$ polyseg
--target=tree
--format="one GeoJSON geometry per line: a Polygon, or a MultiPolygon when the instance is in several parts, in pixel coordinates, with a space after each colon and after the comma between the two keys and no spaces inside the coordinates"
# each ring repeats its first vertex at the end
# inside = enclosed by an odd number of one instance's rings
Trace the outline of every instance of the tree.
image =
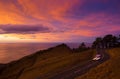
{"type": "Polygon", "coordinates": [[[103,38],[100,37],[96,38],[97,44],[97,48],[101,48],[102,46],[102,39],[103,38]]]}
{"type": "Polygon", "coordinates": [[[101,37],[97,37],[93,43],[92,46],[94,48],[102,48],[102,38],[101,37]]]}
{"type": "Polygon", "coordinates": [[[90,49],[88,46],[87,48],[84,42],[82,42],[79,46],[78,48],[73,48],[73,51],[76,52],[80,52],[90,49]]]}
{"type": "Polygon", "coordinates": [[[104,43],[106,48],[110,48],[112,45],[113,35],[109,34],[110,35],[106,35],[103,39],[104,43]]]}
{"type": "Polygon", "coordinates": [[[98,37],[96,38],[92,45],[93,48],[107,48],[116,47],[120,46],[120,34],[119,37],[114,36],[111,34],[109,34],[103,37],[104,38],[98,37]]]}
{"type": "Polygon", "coordinates": [[[95,40],[92,44],[92,48],[96,48],[97,46],[97,41],[95,40]]]}
{"type": "Polygon", "coordinates": [[[120,47],[120,36],[119,34],[118,41],[120,47]]]}
{"type": "Polygon", "coordinates": [[[115,36],[113,36],[112,41],[112,46],[114,47],[118,46],[119,42],[118,43],[118,38],[115,36]]]}
{"type": "Polygon", "coordinates": [[[79,47],[80,48],[86,48],[86,46],[84,42],[82,42],[79,47]]]}

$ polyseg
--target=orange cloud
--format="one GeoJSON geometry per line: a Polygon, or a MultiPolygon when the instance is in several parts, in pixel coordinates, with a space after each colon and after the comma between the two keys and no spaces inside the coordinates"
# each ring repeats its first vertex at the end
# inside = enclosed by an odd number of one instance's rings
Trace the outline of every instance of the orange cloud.
{"type": "Polygon", "coordinates": [[[77,4],[79,0],[59,0],[53,1],[55,0],[48,0],[50,1],[46,0],[10,0],[12,1],[6,0],[7,1],[1,0],[0,3],[0,18],[3,20],[0,20],[0,24],[19,24],[34,23],[40,23],[42,21],[48,21],[59,20],[63,22],[67,20],[64,19],[64,16],[66,16],[65,12],[73,6],[77,4]],[[5,5],[7,6],[4,6],[5,5]]]}
{"type": "Polygon", "coordinates": [[[23,6],[24,10],[27,15],[32,15],[30,16],[40,19],[44,20],[48,19],[46,20],[50,19],[49,20],[54,19],[58,20],[56,19],[61,19],[62,17],[62,15],[63,17],[66,10],[67,10],[78,2],[80,0],[73,0],[75,1],[69,0],[54,0],[56,1],[52,0],[47,1],[49,0],[18,0],[21,5],[23,6]]]}
{"type": "Polygon", "coordinates": [[[0,0],[0,25],[4,25],[5,26],[3,29],[3,26],[0,26],[0,33],[3,34],[0,38],[5,39],[8,41],[10,40],[8,38],[12,39],[14,38],[17,41],[31,41],[44,42],[65,41],[70,40],[70,41],[74,39],[74,37],[79,38],[82,36],[85,37],[90,37],[104,34],[109,33],[113,33],[120,30],[119,25],[120,27],[120,22],[119,18],[120,17],[115,14],[114,15],[110,15],[108,14],[109,10],[111,13],[111,14],[116,12],[117,14],[117,10],[116,3],[114,3],[113,7],[116,9],[112,10],[111,9],[111,3],[112,2],[108,3],[108,0],[104,0],[98,1],[94,0],[90,1],[84,0],[0,0]],[[43,27],[47,27],[50,28],[50,31],[46,31],[46,33],[42,33],[39,25],[43,25],[43,27]],[[98,6],[94,6],[97,4],[101,6],[102,5],[106,8],[102,10],[102,8],[98,6]],[[36,34],[30,34],[31,32],[32,31],[36,34]],[[7,37],[4,37],[4,34],[7,34],[7,37]],[[106,4],[110,6],[110,9],[109,8],[106,4]],[[36,24],[39,28],[35,27],[36,24]],[[34,25],[30,27],[29,25],[34,25]],[[19,27],[19,28],[17,27],[18,25],[19,27]],[[26,28],[27,30],[27,31],[25,30],[26,28]],[[9,38],[12,37],[14,37],[13,38],[9,38]],[[104,2],[105,4],[102,3],[104,2]],[[22,26],[25,25],[27,26],[22,26]],[[34,28],[36,29],[31,29],[34,28]],[[22,33],[23,35],[20,34],[22,33]],[[10,26],[11,24],[11,28],[10,26]]]}

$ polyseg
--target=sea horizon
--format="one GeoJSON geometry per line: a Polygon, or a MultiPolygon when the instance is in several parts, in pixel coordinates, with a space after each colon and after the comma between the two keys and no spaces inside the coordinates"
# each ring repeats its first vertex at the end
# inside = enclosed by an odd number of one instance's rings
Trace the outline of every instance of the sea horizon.
{"type": "MultiPolygon", "coordinates": [[[[60,44],[63,44],[61,43],[0,43],[0,63],[9,63],[9,62],[17,60],[23,57],[34,53],[40,50],[45,50],[52,47],[56,46],[60,44]]],[[[71,48],[76,48],[81,44],[79,43],[64,43],[66,44],[71,48]]],[[[86,46],[88,46],[87,44],[86,46]]]]}

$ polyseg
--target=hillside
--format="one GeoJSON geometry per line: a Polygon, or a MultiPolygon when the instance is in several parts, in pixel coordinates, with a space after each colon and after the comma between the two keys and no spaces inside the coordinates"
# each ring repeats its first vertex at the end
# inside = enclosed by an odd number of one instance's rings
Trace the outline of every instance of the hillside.
{"type": "Polygon", "coordinates": [[[63,44],[60,45],[56,46],[57,47],[50,48],[46,50],[42,50],[37,52],[34,54],[21,58],[20,60],[14,61],[10,63],[6,64],[6,65],[3,69],[0,74],[0,79],[42,79],[40,78],[45,79],[47,79],[59,72],[61,72],[65,70],[67,68],[71,68],[71,67],[76,65],[77,64],[81,64],[93,58],[94,52],[91,50],[89,50],[85,52],[72,53],[75,52],[71,50],[67,45],[63,44]]]}
{"type": "Polygon", "coordinates": [[[109,52],[110,58],[110,59],[105,62],[102,64],[101,64],[94,68],[89,71],[85,74],[76,78],[77,79],[119,79],[120,77],[119,73],[120,75],[120,48],[114,48],[112,49],[107,50],[108,54],[109,52]]]}

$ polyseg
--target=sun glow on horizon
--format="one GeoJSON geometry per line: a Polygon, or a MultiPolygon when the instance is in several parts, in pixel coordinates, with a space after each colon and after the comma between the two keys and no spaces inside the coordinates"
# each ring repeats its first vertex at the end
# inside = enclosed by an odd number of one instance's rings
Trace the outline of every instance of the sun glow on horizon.
{"type": "Polygon", "coordinates": [[[118,0],[105,0],[107,1],[101,0],[100,1],[94,0],[90,1],[86,0],[55,0],[57,1],[49,0],[0,0],[0,42],[48,42],[67,42],[65,41],[71,42],[82,41],[87,42],[91,42],[95,37],[100,36],[107,34],[120,34],[120,18],[119,13],[120,15],[120,5],[117,3],[120,3],[118,0]]]}

